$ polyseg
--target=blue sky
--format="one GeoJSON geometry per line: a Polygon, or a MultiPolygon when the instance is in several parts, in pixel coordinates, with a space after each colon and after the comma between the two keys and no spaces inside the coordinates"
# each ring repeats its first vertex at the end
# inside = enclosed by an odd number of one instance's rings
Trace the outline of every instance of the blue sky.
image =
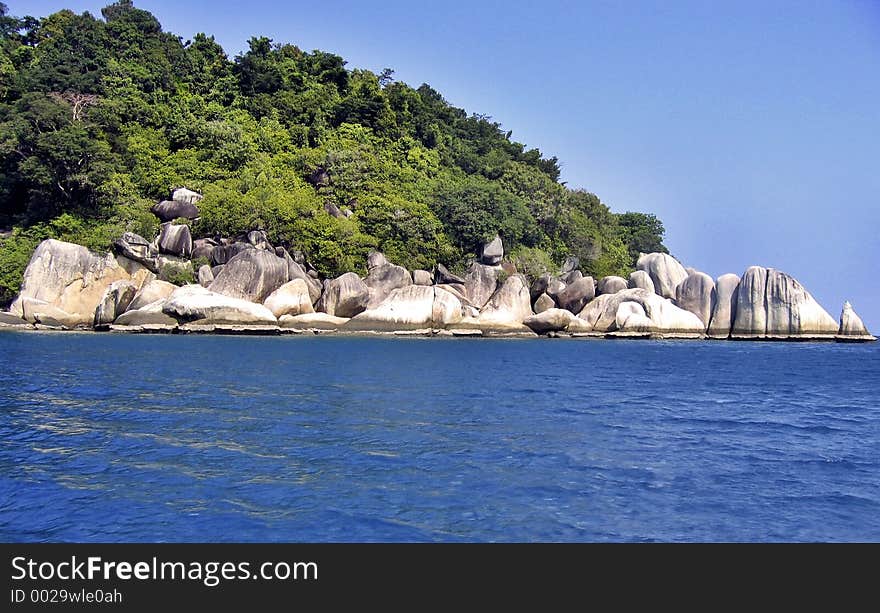
{"type": "MultiPolygon", "coordinates": [[[[595,192],[615,211],[636,210],[656,213],[666,224],[668,248],[685,263],[715,276],[757,264],[779,268],[797,277],[835,318],[847,298],[875,332],[880,330],[880,259],[880,4],[873,0],[736,2],[479,2],[446,1],[435,6],[413,2],[269,2],[136,0],[136,5],[155,13],[165,28],[187,39],[200,30],[214,35],[232,57],[255,35],[340,54],[354,67],[395,69],[395,77],[416,86],[426,81],[457,106],[494,117],[520,141],[561,159],[565,182],[595,192]]],[[[105,2],[74,0],[5,0],[13,14],[45,15],[61,8],[98,13],[105,2]]]]}

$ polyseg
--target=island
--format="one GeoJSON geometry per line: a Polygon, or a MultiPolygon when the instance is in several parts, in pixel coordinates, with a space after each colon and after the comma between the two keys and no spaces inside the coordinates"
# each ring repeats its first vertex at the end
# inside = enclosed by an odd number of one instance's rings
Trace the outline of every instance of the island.
{"type": "Polygon", "coordinates": [[[0,327],[61,330],[84,329],[123,332],[280,334],[325,333],[370,333],[460,336],[555,336],[621,338],[671,338],[733,340],[831,340],[851,342],[875,341],[849,303],[845,303],[837,322],[796,279],[778,270],[752,265],[740,276],[726,273],[716,280],[664,253],[641,254],[629,279],[610,275],[597,280],[579,271],[577,258],[569,258],[561,269],[545,272],[530,282],[506,257],[500,235],[482,245],[481,255],[457,276],[440,262],[430,270],[407,270],[378,251],[369,252],[365,277],[351,271],[323,281],[300,252],[293,257],[284,246],[272,246],[264,232],[256,229],[237,237],[192,239],[189,225],[168,220],[198,218],[200,194],[181,187],[151,209],[162,221],[160,233],[150,240],[129,232],[114,241],[114,251],[100,256],[79,245],[47,238],[36,248],[25,271],[20,294],[0,317],[0,327]],[[175,284],[168,279],[195,276],[199,283],[175,284]],[[208,260],[195,271],[193,261],[208,260]]]}
{"type": "Polygon", "coordinates": [[[0,2],[0,153],[0,328],[134,332],[278,334],[297,333],[417,334],[443,336],[536,336],[867,341],[873,339],[849,303],[836,321],[790,274],[758,266],[714,279],[677,261],[665,246],[663,222],[651,213],[613,211],[593,193],[564,184],[558,159],[521,143],[489,115],[464,112],[424,82],[416,88],[395,79],[393,70],[350,69],[341,56],[255,36],[231,59],[211,35],[199,32],[189,41],[164,30],[155,16],[126,0],[102,8],[100,17],[63,10],[42,18],[12,16],[0,2]]]}

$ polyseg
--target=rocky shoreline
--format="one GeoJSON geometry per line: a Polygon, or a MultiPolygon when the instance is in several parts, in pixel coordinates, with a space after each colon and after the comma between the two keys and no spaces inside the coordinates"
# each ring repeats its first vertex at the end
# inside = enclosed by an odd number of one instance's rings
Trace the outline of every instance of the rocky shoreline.
{"type": "Polygon", "coordinates": [[[847,301],[837,322],[796,279],[778,270],[752,266],[741,277],[727,273],[716,280],[662,253],[642,254],[630,278],[583,276],[575,259],[529,283],[506,258],[500,236],[482,246],[481,256],[459,277],[438,262],[433,271],[407,269],[388,261],[381,252],[369,253],[365,278],[351,272],[322,281],[303,254],[270,244],[265,233],[256,229],[239,238],[192,238],[188,225],[177,220],[198,218],[200,194],[180,188],[152,209],[162,223],[160,234],[151,241],[129,232],[114,242],[114,251],[101,257],[76,244],[45,240],[34,251],[24,275],[21,291],[7,312],[0,313],[0,329],[87,330],[133,333],[220,334],[380,334],[462,337],[570,337],[574,338],[760,340],[864,342],[875,340],[847,301]],[[176,285],[173,281],[188,277],[199,279],[197,284],[176,285]],[[193,261],[207,261],[195,270],[193,261]]]}

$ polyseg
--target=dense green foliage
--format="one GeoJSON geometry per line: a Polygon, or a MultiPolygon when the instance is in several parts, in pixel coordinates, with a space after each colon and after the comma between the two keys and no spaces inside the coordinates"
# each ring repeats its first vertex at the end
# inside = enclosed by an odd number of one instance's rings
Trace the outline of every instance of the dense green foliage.
{"type": "Polygon", "coordinates": [[[569,190],[560,183],[557,159],[513,141],[497,122],[452,106],[427,84],[415,89],[393,79],[392,71],[349,70],[340,56],[254,37],[248,51],[230,60],[212,37],[200,33],[190,42],[164,31],[154,16],[122,0],[102,10],[102,18],[64,10],[41,19],[11,17],[0,2],[0,228],[14,228],[0,239],[0,303],[12,297],[31,249],[44,237],[55,236],[104,250],[119,233],[129,229],[151,238],[159,226],[147,209],[174,187],[185,186],[203,193],[202,218],[194,225],[195,234],[233,236],[254,228],[266,229],[271,242],[302,250],[323,275],[359,270],[369,249],[381,248],[391,260],[411,268],[429,268],[437,261],[459,268],[478,251],[480,242],[501,231],[507,249],[527,272],[555,266],[567,255],[579,255],[583,270],[594,275],[626,274],[639,250],[662,250],[663,226],[655,217],[636,213],[614,214],[591,193],[569,190]]]}

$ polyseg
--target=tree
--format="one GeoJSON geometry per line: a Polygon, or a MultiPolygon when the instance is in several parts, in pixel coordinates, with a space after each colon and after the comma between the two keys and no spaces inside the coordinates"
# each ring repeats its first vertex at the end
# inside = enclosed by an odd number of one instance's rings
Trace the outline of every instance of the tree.
{"type": "Polygon", "coordinates": [[[619,237],[627,245],[629,256],[634,264],[640,252],[645,253],[657,252],[668,253],[668,249],[663,243],[665,229],[661,221],[653,214],[633,212],[627,212],[617,216],[620,232],[619,237]]]}

